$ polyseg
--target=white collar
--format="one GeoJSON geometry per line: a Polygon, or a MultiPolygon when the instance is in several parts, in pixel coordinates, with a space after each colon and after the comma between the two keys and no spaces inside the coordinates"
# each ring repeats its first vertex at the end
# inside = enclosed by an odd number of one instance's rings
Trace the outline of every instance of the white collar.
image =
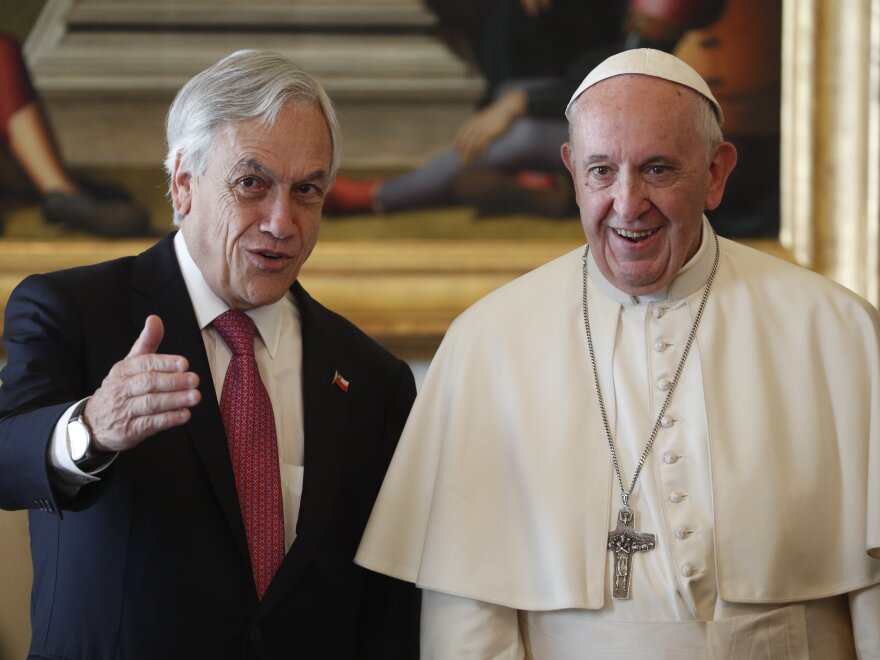
{"type": "Polygon", "coordinates": [[[633,296],[619,290],[606,279],[596,264],[591,251],[588,260],[588,276],[606,296],[624,305],[635,305],[668,300],[679,300],[687,297],[705,285],[710,276],[715,256],[714,243],[711,239],[713,231],[704,215],[701,244],[694,256],[686,263],[668,286],[658,291],[640,296],[633,296]]]}
{"type": "MultiPolygon", "coordinates": [[[[175,252],[200,329],[203,330],[210,325],[215,318],[230,308],[213,292],[189,252],[182,231],[178,231],[174,238],[175,252]]],[[[274,358],[280,342],[282,326],[281,320],[283,315],[296,307],[295,300],[291,292],[287,291],[283,297],[274,303],[245,312],[254,322],[270,356],[274,358]]]]}

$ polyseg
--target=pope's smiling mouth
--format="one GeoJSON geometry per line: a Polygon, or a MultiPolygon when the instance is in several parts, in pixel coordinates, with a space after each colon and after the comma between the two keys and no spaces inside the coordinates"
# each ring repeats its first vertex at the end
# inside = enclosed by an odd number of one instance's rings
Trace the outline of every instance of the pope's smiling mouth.
{"type": "Polygon", "coordinates": [[[654,229],[641,231],[633,231],[622,229],[614,229],[617,235],[632,242],[636,242],[647,239],[655,234],[658,230],[654,229]]]}

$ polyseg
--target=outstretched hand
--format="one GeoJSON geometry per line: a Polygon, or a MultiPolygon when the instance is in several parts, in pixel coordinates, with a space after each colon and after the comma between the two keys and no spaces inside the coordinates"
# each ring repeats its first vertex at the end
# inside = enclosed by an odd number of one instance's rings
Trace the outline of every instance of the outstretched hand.
{"type": "Polygon", "coordinates": [[[114,365],[100,387],[87,403],[83,416],[93,432],[96,449],[113,452],[131,449],[147,438],[161,431],[187,423],[191,414],[189,408],[200,402],[199,375],[189,371],[188,361],[182,356],[157,354],[156,351],[164,335],[164,326],[159,316],[151,315],[146,320],[143,330],[126,357],[114,365]]]}
{"type": "Polygon", "coordinates": [[[471,162],[483,154],[491,142],[507,132],[513,122],[527,112],[527,98],[524,90],[516,89],[501,96],[493,102],[467,119],[458,130],[454,140],[454,147],[459,154],[461,161],[466,164],[471,162]]]}

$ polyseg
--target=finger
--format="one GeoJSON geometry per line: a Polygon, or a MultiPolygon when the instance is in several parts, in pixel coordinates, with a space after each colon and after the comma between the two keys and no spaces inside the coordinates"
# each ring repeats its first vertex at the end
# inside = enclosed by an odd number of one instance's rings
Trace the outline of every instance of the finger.
{"type": "Polygon", "coordinates": [[[148,417],[195,406],[200,400],[200,394],[198,390],[186,390],[172,392],[150,393],[131,398],[127,403],[127,415],[132,421],[139,418],[148,417]]]}
{"type": "Polygon", "coordinates": [[[112,379],[132,377],[152,372],[185,372],[189,367],[187,359],[179,355],[157,354],[150,354],[128,357],[115,364],[107,377],[112,379]]]}
{"type": "Polygon", "coordinates": [[[146,438],[161,432],[187,423],[191,417],[191,411],[184,407],[138,418],[133,421],[134,430],[140,435],[146,438]]]}
{"type": "Polygon", "coordinates": [[[136,374],[119,380],[117,384],[120,395],[126,397],[140,396],[151,393],[168,392],[178,392],[194,390],[198,387],[199,381],[198,375],[192,372],[179,373],[175,372],[150,371],[136,374]]]}
{"type": "Polygon", "coordinates": [[[149,315],[146,320],[142,331],[129,352],[128,357],[155,353],[161,341],[164,334],[164,327],[160,317],[153,315],[149,315]]]}

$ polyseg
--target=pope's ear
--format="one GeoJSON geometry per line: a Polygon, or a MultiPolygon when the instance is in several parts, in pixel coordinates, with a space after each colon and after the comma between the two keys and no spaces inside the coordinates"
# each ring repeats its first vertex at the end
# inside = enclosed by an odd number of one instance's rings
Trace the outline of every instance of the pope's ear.
{"type": "Polygon", "coordinates": [[[178,152],[175,159],[174,167],[171,178],[171,193],[173,206],[176,212],[181,216],[186,216],[189,212],[191,207],[192,191],[192,175],[183,163],[182,154],[178,152]]]}
{"type": "Polygon", "coordinates": [[[562,144],[560,151],[562,159],[567,169],[571,175],[574,180],[575,174],[573,166],[572,155],[572,149],[569,141],[562,144]]]}
{"type": "Polygon", "coordinates": [[[705,209],[710,210],[717,208],[721,202],[727,180],[737,161],[737,150],[731,142],[722,142],[717,146],[709,166],[709,183],[705,198],[705,209]]]}
{"type": "Polygon", "coordinates": [[[576,157],[570,142],[565,142],[561,147],[561,156],[564,164],[570,174],[574,188],[576,201],[576,202],[579,207],[581,203],[580,201],[581,187],[578,182],[574,158],[576,157]]]}

